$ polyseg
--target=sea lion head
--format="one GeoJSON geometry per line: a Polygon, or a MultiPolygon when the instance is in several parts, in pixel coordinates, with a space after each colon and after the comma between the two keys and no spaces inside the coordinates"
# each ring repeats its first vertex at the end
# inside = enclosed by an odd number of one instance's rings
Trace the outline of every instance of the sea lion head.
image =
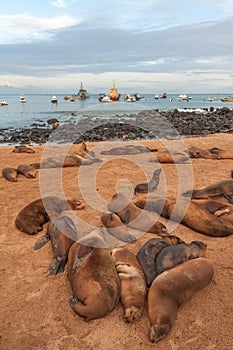
{"type": "Polygon", "coordinates": [[[169,332],[172,326],[170,318],[167,316],[163,316],[161,317],[157,317],[155,322],[154,325],[151,326],[149,336],[150,341],[154,343],[159,341],[165,337],[169,332]]]}

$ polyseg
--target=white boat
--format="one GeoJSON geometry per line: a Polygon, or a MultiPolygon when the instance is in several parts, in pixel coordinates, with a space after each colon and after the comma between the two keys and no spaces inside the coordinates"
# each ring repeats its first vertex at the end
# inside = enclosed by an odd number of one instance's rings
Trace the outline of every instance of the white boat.
{"type": "Polygon", "coordinates": [[[185,102],[188,102],[191,98],[192,100],[192,97],[185,94],[182,94],[178,96],[177,100],[185,102]]]}
{"type": "Polygon", "coordinates": [[[24,95],[20,95],[20,103],[26,103],[26,99],[24,95]]]}
{"type": "Polygon", "coordinates": [[[58,101],[57,96],[56,95],[52,95],[51,99],[51,103],[57,103],[58,101]]]}
{"type": "Polygon", "coordinates": [[[3,98],[0,102],[0,104],[1,106],[8,105],[7,101],[4,99],[3,98]]]}

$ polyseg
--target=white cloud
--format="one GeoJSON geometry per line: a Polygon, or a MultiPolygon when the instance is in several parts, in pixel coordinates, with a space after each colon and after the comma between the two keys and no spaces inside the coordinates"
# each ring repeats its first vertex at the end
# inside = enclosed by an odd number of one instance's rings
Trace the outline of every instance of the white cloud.
{"type": "Polygon", "coordinates": [[[0,41],[0,43],[5,42],[7,38],[12,43],[20,38],[21,43],[25,39],[44,39],[52,34],[51,33],[57,30],[73,26],[78,24],[82,21],[67,15],[60,16],[49,18],[36,17],[29,14],[10,15],[0,14],[0,28],[2,35],[0,41]]]}
{"type": "Polygon", "coordinates": [[[68,6],[65,0],[55,0],[50,2],[52,6],[61,8],[65,8],[68,7],[68,6]]]}

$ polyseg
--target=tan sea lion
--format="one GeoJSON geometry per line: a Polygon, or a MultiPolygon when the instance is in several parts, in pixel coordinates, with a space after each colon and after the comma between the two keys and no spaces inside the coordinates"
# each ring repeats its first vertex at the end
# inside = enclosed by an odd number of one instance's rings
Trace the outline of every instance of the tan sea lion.
{"type": "Polygon", "coordinates": [[[225,200],[224,202],[223,199],[219,200],[213,199],[193,199],[192,202],[203,208],[207,210],[212,214],[218,217],[221,216],[221,217],[226,219],[233,223],[233,202],[229,201],[227,198],[223,197],[225,200]]]}
{"type": "Polygon", "coordinates": [[[158,221],[153,222],[146,212],[140,209],[135,205],[131,201],[129,204],[126,197],[121,193],[117,193],[113,195],[110,203],[108,204],[108,208],[111,212],[115,213],[120,217],[121,221],[130,227],[140,231],[155,233],[161,235],[166,235],[166,228],[164,224],[158,221]]]}
{"type": "Polygon", "coordinates": [[[72,291],[72,296],[70,300],[70,305],[74,311],[86,321],[102,317],[111,312],[119,302],[120,287],[120,283],[113,259],[112,258],[108,249],[104,248],[96,248],[78,243],[74,243],[71,247],[69,251],[67,267],[68,274],[68,278],[70,282],[72,291]]]}
{"type": "Polygon", "coordinates": [[[207,245],[200,241],[194,241],[189,244],[185,243],[178,244],[176,245],[168,246],[162,249],[157,256],[155,261],[157,276],[166,270],[170,269],[177,265],[182,263],[185,261],[205,256],[206,246],[207,245]]]}
{"type": "Polygon", "coordinates": [[[139,263],[138,262],[136,256],[127,249],[125,248],[116,248],[112,250],[111,254],[115,263],[118,275],[120,279],[120,296],[121,302],[124,308],[124,317],[127,322],[131,323],[137,320],[141,317],[144,307],[147,289],[144,274],[139,263]]]}
{"type": "Polygon", "coordinates": [[[233,152],[228,150],[221,149],[219,148],[216,147],[209,149],[209,152],[212,152],[210,153],[216,155],[221,159],[233,159],[233,152]]]}
{"type": "Polygon", "coordinates": [[[167,271],[165,271],[156,277],[151,286],[148,293],[148,315],[150,323],[150,329],[149,338],[151,342],[157,342],[164,338],[170,331],[175,321],[179,307],[194,295],[194,293],[208,285],[213,277],[214,273],[213,267],[209,260],[204,258],[198,258],[186,261],[183,263],[167,271]]]}
{"type": "Polygon", "coordinates": [[[95,153],[93,151],[89,150],[88,149],[87,144],[83,141],[81,144],[80,149],[73,154],[77,154],[85,158],[95,158],[95,153]]]}
{"type": "Polygon", "coordinates": [[[36,170],[31,166],[27,164],[22,164],[17,167],[17,171],[18,173],[23,175],[28,178],[36,178],[36,170]]]}
{"type": "Polygon", "coordinates": [[[65,210],[72,209],[76,210],[80,207],[83,208],[79,200],[64,200],[59,198],[55,196],[47,196],[49,197],[40,198],[30,203],[19,212],[15,220],[16,227],[21,231],[27,233],[31,235],[35,234],[43,229],[43,224],[49,220],[49,213],[55,212],[60,213],[65,210]]]}
{"type": "Polygon", "coordinates": [[[103,150],[102,149],[101,154],[106,155],[133,155],[148,152],[156,152],[159,150],[155,149],[150,149],[150,148],[146,146],[136,145],[125,145],[127,146],[120,147],[116,147],[109,150],[103,150]]]}
{"type": "Polygon", "coordinates": [[[2,174],[5,179],[11,182],[17,182],[17,176],[18,174],[17,169],[16,169],[12,167],[7,167],[2,170],[2,174]]]}
{"type": "Polygon", "coordinates": [[[188,149],[188,153],[191,158],[196,158],[213,159],[220,159],[220,157],[216,154],[211,153],[210,150],[204,150],[200,148],[194,146],[190,146],[188,149]]]}
{"type": "Polygon", "coordinates": [[[172,153],[168,151],[158,151],[155,155],[155,159],[152,159],[151,162],[168,163],[172,163],[170,164],[177,163],[184,163],[188,161],[189,160],[189,156],[187,156],[187,154],[179,152],[175,153],[176,152],[172,153]]]}
{"type": "Polygon", "coordinates": [[[103,224],[107,229],[107,230],[110,234],[114,236],[118,239],[125,242],[132,242],[136,240],[136,237],[132,235],[128,232],[127,227],[121,220],[117,214],[111,213],[105,213],[101,216],[101,220],[103,224]]]}
{"type": "Polygon", "coordinates": [[[15,147],[12,151],[12,152],[17,153],[35,153],[35,151],[31,148],[28,147],[24,145],[20,145],[22,146],[15,146],[15,147]]]}
{"type": "Polygon", "coordinates": [[[162,249],[168,246],[175,245],[182,243],[185,243],[179,238],[173,235],[161,238],[152,238],[145,242],[139,250],[137,254],[137,258],[141,266],[146,278],[147,284],[149,287],[157,274],[156,265],[156,259],[158,255],[162,249]]]}
{"type": "Polygon", "coordinates": [[[229,179],[231,180],[225,180],[219,181],[198,189],[189,190],[189,191],[183,193],[183,196],[187,197],[196,198],[207,198],[211,196],[222,194],[233,195],[233,180],[229,179]]]}
{"type": "Polygon", "coordinates": [[[68,253],[71,246],[77,239],[78,237],[75,225],[71,219],[65,215],[54,212],[55,213],[50,213],[50,219],[53,220],[48,223],[46,234],[39,239],[36,243],[34,247],[35,251],[39,249],[46,243],[47,243],[50,239],[53,253],[53,258],[49,266],[47,271],[46,276],[54,275],[64,271],[64,268],[68,258],[68,253]]]}
{"type": "Polygon", "coordinates": [[[233,226],[230,221],[212,214],[207,210],[199,206],[193,201],[187,202],[187,199],[180,197],[177,202],[177,198],[156,199],[152,199],[147,201],[142,199],[137,201],[135,204],[140,208],[145,208],[148,210],[154,211],[161,214],[161,216],[174,221],[179,222],[196,231],[210,236],[217,237],[224,237],[233,234],[233,226]],[[183,208],[187,208],[184,213],[183,208]]]}
{"type": "Polygon", "coordinates": [[[143,183],[136,185],[136,187],[134,189],[134,194],[136,195],[139,193],[146,193],[155,191],[157,188],[158,187],[160,174],[162,170],[163,169],[159,168],[155,170],[152,177],[148,183],[143,183]]]}

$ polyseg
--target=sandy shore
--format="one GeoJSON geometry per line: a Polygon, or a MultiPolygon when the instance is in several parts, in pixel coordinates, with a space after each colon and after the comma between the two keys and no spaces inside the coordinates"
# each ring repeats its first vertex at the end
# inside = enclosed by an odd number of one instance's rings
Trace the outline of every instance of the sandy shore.
{"type": "MultiPolygon", "coordinates": [[[[69,306],[70,287],[65,272],[54,277],[46,278],[45,273],[52,256],[50,243],[38,251],[34,251],[33,246],[38,239],[46,230],[46,224],[42,233],[35,236],[30,236],[17,230],[15,226],[15,217],[20,210],[30,202],[40,197],[41,186],[39,174],[44,170],[40,170],[36,179],[28,179],[20,175],[17,183],[10,183],[0,176],[1,201],[0,267],[1,303],[0,322],[0,349],[5,350],[11,349],[24,350],[41,349],[45,350],[74,349],[85,350],[89,349],[102,350],[143,350],[147,349],[170,350],[232,350],[233,305],[232,301],[233,297],[232,280],[233,275],[232,258],[233,236],[222,238],[215,238],[202,235],[182,225],[177,226],[173,233],[187,242],[194,240],[201,240],[207,244],[207,256],[213,264],[215,272],[214,280],[204,289],[198,292],[179,310],[177,319],[169,335],[157,345],[150,344],[148,337],[149,325],[146,309],[141,319],[136,323],[131,325],[124,323],[122,306],[119,304],[113,312],[102,319],[94,320],[87,323],[73,313],[69,306]]],[[[189,182],[192,176],[194,187],[200,187],[219,180],[230,179],[230,172],[233,168],[233,160],[219,160],[193,159],[191,166],[193,173],[188,172],[186,178],[178,178],[179,172],[174,164],[161,164],[168,194],[175,194],[180,183],[189,182]]],[[[134,158],[127,159],[123,157],[113,158],[102,164],[98,172],[94,185],[98,190],[98,194],[107,202],[115,192],[117,182],[122,179],[128,179],[133,186],[145,180],[145,176],[134,158]]],[[[14,147],[0,147],[0,169],[9,166],[16,167],[20,164],[40,161],[44,148],[37,146],[34,154],[16,154],[11,152],[14,147]]],[[[216,134],[206,137],[183,139],[186,146],[195,145],[204,149],[216,147],[232,150],[233,136],[228,134],[216,134]]],[[[83,202],[88,202],[80,188],[77,177],[79,168],[63,168],[61,180],[66,197],[79,197],[83,202]]],[[[92,207],[91,203],[86,203],[86,208],[78,213],[84,221],[95,226],[100,226],[100,211],[92,207]]],[[[48,194],[56,194],[57,189],[52,180],[55,172],[51,171],[51,176],[42,192],[48,194]]],[[[142,144],[162,149],[163,145],[158,141],[141,141],[142,144]]],[[[91,170],[95,165],[85,166],[88,183],[93,186],[94,179],[90,178],[91,170]]],[[[89,144],[90,149],[98,144],[89,144]]],[[[73,145],[73,150],[78,149],[78,145],[73,145]]],[[[145,157],[143,165],[149,161],[145,157]]],[[[132,246],[132,250],[137,248],[132,246]]]]}

